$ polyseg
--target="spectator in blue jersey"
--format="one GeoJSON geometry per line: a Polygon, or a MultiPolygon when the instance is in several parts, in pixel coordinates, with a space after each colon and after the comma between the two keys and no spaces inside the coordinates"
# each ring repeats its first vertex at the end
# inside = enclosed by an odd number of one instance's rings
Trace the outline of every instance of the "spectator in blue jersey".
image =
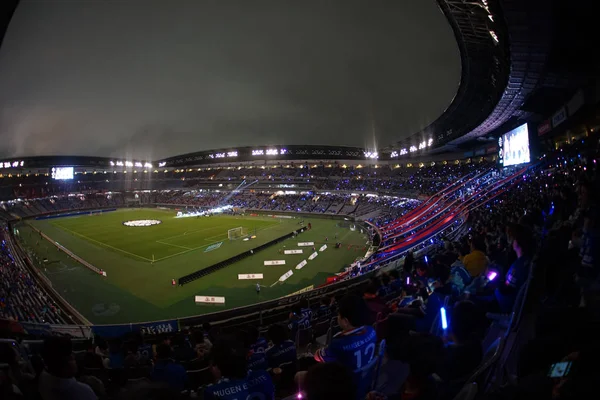
{"type": "Polygon", "coordinates": [[[529,277],[534,244],[532,233],[526,226],[516,224],[509,227],[508,231],[509,237],[512,241],[512,247],[517,256],[517,260],[510,267],[506,275],[504,283],[497,288],[494,293],[495,300],[501,313],[508,313],[512,311],[518,291],[527,281],[529,277]]]}
{"type": "Polygon", "coordinates": [[[332,311],[330,306],[331,304],[331,300],[329,297],[325,296],[321,298],[319,307],[316,314],[316,319],[320,319],[322,320],[327,319],[331,319],[332,315],[332,311]]]}
{"type": "Polygon", "coordinates": [[[257,398],[268,400],[274,399],[274,386],[270,376],[266,371],[247,371],[246,350],[239,342],[232,338],[227,336],[219,339],[214,345],[211,351],[211,370],[216,383],[210,385],[205,388],[204,395],[204,400],[218,400],[252,399],[257,398]]]}
{"type": "Polygon", "coordinates": [[[326,347],[321,348],[316,352],[314,357],[317,362],[332,362],[336,361],[342,363],[353,371],[357,370],[365,366],[374,359],[377,339],[375,330],[367,324],[369,311],[365,302],[361,297],[350,295],[341,299],[338,305],[338,323],[342,331],[334,336],[330,344],[326,347]]]}
{"type": "Polygon", "coordinates": [[[185,390],[188,380],[187,374],[185,368],[181,365],[174,362],[171,358],[171,347],[163,342],[156,347],[156,362],[151,373],[151,378],[153,381],[166,383],[171,388],[180,391],[185,390]]]}
{"type": "Polygon", "coordinates": [[[416,274],[415,279],[419,287],[425,287],[428,285],[429,277],[429,270],[427,265],[420,262],[416,264],[416,274]]]}
{"type": "Polygon", "coordinates": [[[389,285],[392,291],[393,292],[397,292],[401,290],[403,282],[400,278],[400,274],[399,274],[398,270],[395,269],[389,272],[390,281],[389,285]]]}
{"type": "Polygon", "coordinates": [[[312,311],[310,307],[308,299],[304,299],[299,302],[299,304],[301,309],[301,313],[302,317],[306,317],[309,321],[312,320],[312,311]]]}
{"type": "Polygon", "coordinates": [[[247,330],[247,337],[250,343],[249,350],[255,353],[263,353],[267,350],[268,344],[267,339],[261,336],[258,328],[254,327],[249,327],[247,330]]]}
{"type": "Polygon", "coordinates": [[[295,343],[289,339],[287,330],[284,326],[277,324],[270,326],[267,334],[273,345],[266,350],[266,356],[269,368],[273,368],[278,367],[282,364],[287,363],[295,363],[297,358],[295,343]]]}
{"type": "MultiPolygon", "coordinates": [[[[390,325],[403,327],[413,325],[418,332],[426,332],[430,330],[432,323],[438,314],[440,309],[444,304],[446,296],[452,296],[453,292],[450,276],[450,268],[445,266],[438,266],[435,271],[436,279],[432,285],[433,289],[430,294],[428,291],[429,286],[421,288],[419,292],[421,296],[427,300],[425,307],[416,307],[413,305],[398,308],[395,313],[390,316],[392,320],[398,320],[397,324],[393,323],[390,325]]],[[[390,332],[394,330],[390,327],[390,332]]],[[[394,333],[399,335],[399,332],[394,333]]]]}
{"type": "Polygon", "coordinates": [[[268,367],[265,351],[267,346],[267,342],[265,338],[261,337],[257,328],[253,327],[249,327],[243,338],[247,352],[247,366],[248,370],[266,370],[268,367]]]}
{"type": "Polygon", "coordinates": [[[109,365],[111,369],[115,369],[124,368],[124,362],[125,356],[122,341],[121,339],[113,339],[109,344],[109,365]]]}
{"type": "Polygon", "coordinates": [[[297,334],[299,329],[309,329],[311,325],[311,321],[307,313],[302,314],[302,308],[298,304],[293,306],[291,312],[289,316],[288,327],[290,330],[292,338],[295,338],[297,334]]]}
{"type": "Polygon", "coordinates": [[[451,281],[454,287],[458,294],[462,294],[466,287],[471,283],[472,279],[469,273],[464,266],[459,257],[455,262],[451,264],[451,268],[450,273],[451,277],[451,281]]]}
{"type": "Polygon", "coordinates": [[[377,293],[379,297],[384,298],[393,292],[393,291],[390,285],[391,280],[388,274],[383,274],[381,277],[381,285],[379,288],[377,293]]]}
{"type": "Polygon", "coordinates": [[[145,364],[151,362],[151,361],[154,357],[152,346],[151,344],[147,343],[144,342],[143,337],[140,336],[139,341],[140,339],[140,343],[137,348],[138,358],[140,362],[140,363],[145,364]]]}

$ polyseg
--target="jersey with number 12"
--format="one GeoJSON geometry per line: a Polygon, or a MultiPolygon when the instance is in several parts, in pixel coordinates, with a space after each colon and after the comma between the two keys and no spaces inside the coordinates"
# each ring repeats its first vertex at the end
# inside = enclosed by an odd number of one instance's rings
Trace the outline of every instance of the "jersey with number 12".
{"type": "Polygon", "coordinates": [[[315,359],[320,362],[331,362],[336,361],[341,363],[353,370],[357,370],[367,365],[374,359],[375,355],[377,339],[375,330],[369,326],[364,326],[347,332],[342,332],[334,336],[329,346],[319,349],[315,355],[315,359]]]}

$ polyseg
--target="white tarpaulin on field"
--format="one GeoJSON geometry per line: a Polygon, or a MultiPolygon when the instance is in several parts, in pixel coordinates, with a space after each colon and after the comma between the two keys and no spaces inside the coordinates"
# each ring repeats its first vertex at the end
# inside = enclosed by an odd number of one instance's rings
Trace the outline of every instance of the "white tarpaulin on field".
{"type": "Polygon", "coordinates": [[[285,260],[266,260],[265,262],[264,260],[264,265],[284,265],[286,264],[285,260]]]}
{"type": "Polygon", "coordinates": [[[291,270],[290,270],[287,272],[279,278],[279,282],[283,282],[289,278],[289,277],[293,275],[293,271],[291,270]]]}
{"type": "Polygon", "coordinates": [[[261,279],[263,279],[263,274],[261,273],[258,273],[254,274],[238,274],[238,279],[241,280],[261,279]]]}
{"type": "Polygon", "coordinates": [[[295,268],[295,269],[299,270],[303,268],[306,264],[307,266],[307,262],[308,261],[304,260],[298,264],[295,268]]]}
{"type": "Polygon", "coordinates": [[[293,249],[291,250],[284,250],[284,254],[302,254],[303,252],[303,250],[301,249],[293,249]]]}
{"type": "Polygon", "coordinates": [[[202,303],[207,304],[205,303],[212,304],[224,304],[225,302],[225,297],[211,296],[195,296],[195,302],[198,303],[202,303]]]}

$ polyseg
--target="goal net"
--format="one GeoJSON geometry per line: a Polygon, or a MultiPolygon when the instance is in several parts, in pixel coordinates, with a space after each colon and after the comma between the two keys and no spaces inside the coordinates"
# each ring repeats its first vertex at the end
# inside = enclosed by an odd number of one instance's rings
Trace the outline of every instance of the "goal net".
{"type": "Polygon", "coordinates": [[[247,234],[246,229],[242,227],[236,227],[238,228],[233,228],[228,230],[228,239],[230,240],[234,240],[242,238],[246,236],[247,234]]]}

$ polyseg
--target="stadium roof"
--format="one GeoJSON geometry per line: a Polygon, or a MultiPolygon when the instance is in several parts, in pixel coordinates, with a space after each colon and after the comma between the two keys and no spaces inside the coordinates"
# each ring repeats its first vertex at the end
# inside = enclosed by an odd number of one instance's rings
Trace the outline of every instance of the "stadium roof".
{"type": "Polygon", "coordinates": [[[434,148],[425,150],[431,153],[457,150],[457,146],[469,145],[478,139],[504,132],[523,122],[540,120],[547,117],[570,99],[578,88],[588,84],[592,76],[597,80],[599,63],[596,50],[599,45],[595,28],[594,14],[585,0],[578,0],[566,2],[557,0],[437,0],[451,23],[460,48],[463,67],[461,86],[453,102],[443,115],[423,130],[387,149],[387,153],[419,145],[427,138],[434,137],[434,148]]]}

